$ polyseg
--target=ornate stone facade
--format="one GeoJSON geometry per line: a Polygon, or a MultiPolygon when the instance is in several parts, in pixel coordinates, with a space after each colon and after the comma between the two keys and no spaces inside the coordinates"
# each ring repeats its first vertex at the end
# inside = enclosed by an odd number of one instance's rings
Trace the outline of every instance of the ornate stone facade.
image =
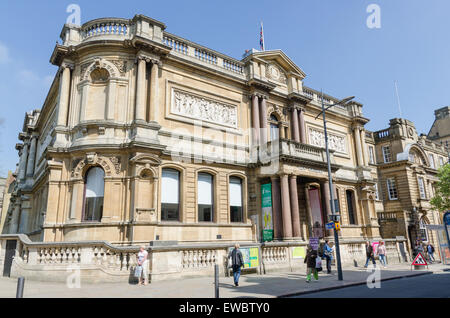
{"type": "MultiPolygon", "coordinates": [[[[98,19],[81,26],[65,25],[61,34],[63,43],[55,47],[50,61],[60,68],[42,109],[27,114],[17,149],[20,157],[16,174],[18,178],[5,225],[6,232],[27,234],[32,241],[53,244],[99,240],[116,245],[133,245],[162,241],[198,245],[207,244],[212,251],[221,243],[254,243],[262,240],[261,187],[266,184],[272,191],[273,239],[282,242],[295,242],[303,246],[319,227],[323,237],[332,239],[332,233],[324,228],[331,215],[330,201],[333,196],[341,214],[342,249],[356,240],[379,238],[374,188],[377,176],[376,167],[369,165],[365,145],[365,125],[368,121],[362,114],[362,105],[357,102],[329,110],[328,120],[334,188],[329,192],[326,159],[322,133],[315,118],[321,109],[318,91],[304,86],[306,74],[280,50],[259,52],[254,50],[240,61],[166,32],[164,23],[139,15],[131,19],[98,19]],[[97,33],[103,25],[115,26],[97,33]]],[[[190,252],[184,254],[182,263],[190,269],[190,252]]],[[[325,94],[326,101],[337,102],[337,98],[325,94]]],[[[111,250],[118,255],[125,252],[117,248],[111,250]]]]}

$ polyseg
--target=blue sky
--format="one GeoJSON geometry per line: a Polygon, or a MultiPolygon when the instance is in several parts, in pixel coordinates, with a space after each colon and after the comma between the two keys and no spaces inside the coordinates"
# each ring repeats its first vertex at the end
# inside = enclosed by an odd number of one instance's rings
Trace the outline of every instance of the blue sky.
{"type": "Polygon", "coordinates": [[[403,117],[412,120],[420,133],[428,133],[434,119],[434,110],[450,104],[450,61],[449,20],[450,1],[388,0],[315,0],[241,1],[233,0],[222,1],[208,0],[170,1],[135,0],[119,1],[60,1],[0,1],[0,77],[0,175],[6,175],[8,169],[14,170],[18,157],[14,145],[18,142],[17,136],[22,127],[25,112],[42,106],[56,70],[48,61],[61,30],[68,16],[66,9],[69,4],[76,3],[81,7],[81,23],[100,17],[117,17],[130,18],[139,13],[165,22],[168,31],[236,58],[240,58],[245,50],[259,45],[259,22],[264,21],[266,49],[282,49],[307,75],[304,85],[323,90],[336,97],[355,95],[364,105],[363,112],[371,121],[366,127],[371,130],[378,130],[387,127],[389,119],[399,116],[393,83],[397,80],[403,117]],[[366,24],[368,4],[379,4],[381,11],[381,29],[369,29],[366,24]]]}

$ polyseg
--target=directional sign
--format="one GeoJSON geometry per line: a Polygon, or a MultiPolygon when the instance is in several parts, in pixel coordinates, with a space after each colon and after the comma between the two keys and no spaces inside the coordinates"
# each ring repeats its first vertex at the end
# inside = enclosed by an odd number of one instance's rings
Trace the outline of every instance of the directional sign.
{"type": "Polygon", "coordinates": [[[416,257],[411,265],[428,266],[428,265],[425,259],[420,252],[416,257]]]}
{"type": "Polygon", "coordinates": [[[336,231],[340,231],[340,222],[335,222],[334,228],[335,226],[336,231]]]}
{"type": "Polygon", "coordinates": [[[334,224],[334,222],[330,222],[326,224],[326,229],[329,230],[333,229],[334,227],[335,222],[334,224]]]}

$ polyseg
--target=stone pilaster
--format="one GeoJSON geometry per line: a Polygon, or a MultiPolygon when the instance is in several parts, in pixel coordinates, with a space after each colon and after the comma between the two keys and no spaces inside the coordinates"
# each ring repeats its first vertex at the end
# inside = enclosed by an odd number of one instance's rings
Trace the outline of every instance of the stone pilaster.
{"type": "Polygon", "coordinates": [[[256,145],[259,143],[260,138],[259,134],[260,130],[259,109],[258,100],[258,96],[254,93],[251,98],[252,98],[252,116],[253,126],[252,124],[253,130],[253,144],[256,145]]]}
{"type": "Polygon", "coordinates": [[[360,131],[359,127],[353,127],[354,140],[356,147],[356,153],[357,165],[359,166],[363,166],[364,164],[362,155],[361,138],[360,131]]]}
{"type": "Polygon", "coordinates": [[[19,181],[23,181],[24,180],[26,176],[26,172],[28,157],[28,150],[29,144],[28,146],[28,141],[24,141],[23,147],[21,151],[19,166],[19,173],[18,177],[19,181]]]}
{"type": "Polygon", "coordinates": [[[159,74],[160,62],[156,60],[152,60],[151,74],[150,87],[150,121],[155,122],[157,122],[158,118],[159,108],[158,97],[159,99],[159,74]]]}
{"type": "Polygon", "coordinates": [[[69,109],[70,91],[71,81],[71,69],[73,69],[73,65],[66,63],[61,64],[60,82],[59,89],[58,112],[57,126],[63,126],[63,127],[67,126],[67,122],[69,109]]]}

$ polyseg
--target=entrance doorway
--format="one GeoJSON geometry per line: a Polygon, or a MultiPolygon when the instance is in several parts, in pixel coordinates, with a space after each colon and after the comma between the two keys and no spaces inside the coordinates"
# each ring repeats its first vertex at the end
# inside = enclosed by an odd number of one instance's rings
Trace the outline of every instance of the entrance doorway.
{"type": "Polygon", "coordinates": [[[15,255],[17,242],[16,240],[7,240],[6,243],[5,259],[4,263],[3,276],[6,277],[10,277],[11,268],[13,259],[15,255]]]}

